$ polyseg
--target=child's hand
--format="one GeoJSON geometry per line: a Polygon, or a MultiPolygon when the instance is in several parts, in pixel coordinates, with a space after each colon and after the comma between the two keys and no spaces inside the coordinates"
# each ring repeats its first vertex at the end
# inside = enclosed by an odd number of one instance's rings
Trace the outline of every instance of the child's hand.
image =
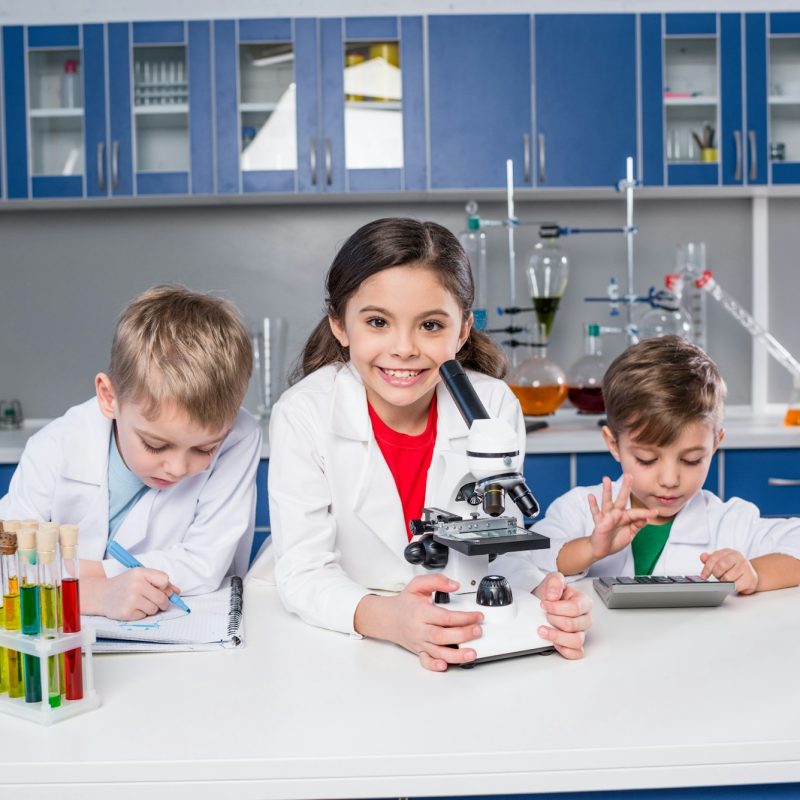
{"type": "Polygon", "coordinates": [[[700,558],[704,565],[700,576],[705,579],[712,575],[721,581],[734,581],[737,594],[751,594],[756,592],[758,588],[759,577],[751,562],[741,552],[728,548],[724,548],[711,553],[701,553],[700,558]]]}
{"type": "Polygon", "coordinates": [[[538,631],[539,636],[552,641],[557,651],[564,657],[570,659],[579,659],[583,657],[585,633],[591,626],[591,613],[592,601],[587,595],[567,584],[562,573],[554,572],[549,574],[533,593],[542,600],[541,605],[552,627],[541,626],[538,631]]]}
{"type": "Polygon", "coordinates": [[[452,648],[447,645],[463,643],[481,636],[483,616],[480,612],[465,612],[453,611],[433,603],[432,595],[435,591],[454,592],[460,585],[440,573],[414,577],[397,596],[377,599],[387,601],[385,638],[396,643],[418,655],[421,665],[427,669],[435,671],[446,671],[448,664],[458,664],[472,662],[476,657],[476,651],[470,648],[452,648]]]}
{"type": "Polygon", "coordinates": [[[112,578],[91,577],[81,581],[81,601],[86,613],[103,615],[113,619],[124,620],[138,620],[167,609],[169,605],[169,596],[174,593],[179,593],[179,589],[170,583],[169,576],[160,570],[143,567],[138,567],[127,570],[121,574],[112,578]]]}
{"type": "Polygon", "coordinates": [[[590,494],[588,500],[595,527],[589,538],[591,554],[594,561],[618,552],[628,545],[639,531],[659,514],[657,510],[626,508],[631,491],[632,477],[626,473],[623,478],[622,486],[616,500],[612,500],[612,486],[609,477],[603,477],[602,506],[599,507],[595,496],[590,494]]]}

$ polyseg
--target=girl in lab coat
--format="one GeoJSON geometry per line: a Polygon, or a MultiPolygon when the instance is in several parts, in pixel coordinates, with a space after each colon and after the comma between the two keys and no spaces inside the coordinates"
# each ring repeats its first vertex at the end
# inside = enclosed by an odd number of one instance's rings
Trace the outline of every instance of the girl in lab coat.
{"type": "Polygon", "coordinates": [[[629,348],[610,365],[602,383],[608,423],[603,430],[604,440],[625,474],[613,484],[606,476],[601,486],[576,488],[554,501],[536,530],[551,538],[551,550],[534,555],[543,568],[558,568],[568,575],[628,576],[639,575],[698,575],[734,582],[739,594],[798,585],[800,578],[800,520],[761,518],[758,507],[737,497],[724,502],[703,488],[714,453],[723,437],[722,420],[725,384],[714,362],[701,349],[677,336],[648,339],[629,348]]]}
{"type": "MultiPolygon", "coordinates": [[[[519,432],[520,452],[524,453],[524,426],[519,404],[502,380],[505,358],[487,336],[472,329],[473,283],[468,259],[455,237],[439,224],[391,218],[368,223],[349,238],[338,253],[326,277],[327,312],[306,343],[298,368],[298,381],[284,394],[271,413],[269,491],[273,549],[253,569],[257,576],[274,556],[274,577],[285,606],[310,623],[335,630],[394,642],[417,654],[424,668],[441,671],[477,657],[473,649],[451,647],[481,635],[482,614],[449,611],[432,603],[431,593],[454,591],[457,585],[444,574],[418,575],[402,554],[409,540],[408,520],[420,517],[423,506],[446,506],[463,472],[467,428],[439,378],[438,366],[456,356],[465,368],[490,415],[504,419],[519,432]],[[389,590],[393,595],[376,595],[370,590],[389,590]]],[[[545,576],[524,554],[500,557],[494,564],[517,586],[540,596],[550,624],[538,630],[567,658],[580,658],[590,619],[590,599],[567,585],[560,574],[545,576]]]]}

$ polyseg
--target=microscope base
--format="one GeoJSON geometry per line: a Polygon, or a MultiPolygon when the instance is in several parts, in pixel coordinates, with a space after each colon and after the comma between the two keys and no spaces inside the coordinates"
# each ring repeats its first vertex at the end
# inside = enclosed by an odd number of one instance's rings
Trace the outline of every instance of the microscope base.
{"type": "Polygon", "coordinates": [[[541,608],[539,599],[530,594],[515,593],[512,605],[501,607],[491,607],[479,606],[475,601],[476,595],[450,595],[450,603],[446,606],[448,610],[471,612],[478,611],[484,613],[483,636],[458,646],[476,649],[477,660],[462,666],[468,668],[480,663],[528,655],[544,655],[554,652],[554,647],[551,642],[538,636],[537,630],[540,625],[549,625],[544,612],[541,608]]]}

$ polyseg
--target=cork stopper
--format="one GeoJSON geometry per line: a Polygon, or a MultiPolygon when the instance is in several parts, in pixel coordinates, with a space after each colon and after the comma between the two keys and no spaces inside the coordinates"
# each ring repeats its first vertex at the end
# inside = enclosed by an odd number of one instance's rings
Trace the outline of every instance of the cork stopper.
{"type": "Polygon", "coordinates": [[[23,524],[18,520],[5,520],[2,524],[2,530],[5,532],[16,533],[20,528],[23,524]]]}
{"type": "Polygon", "coordinates": [[[79,531],[78,525],[60,525],[60,540],[62,559],[73,559],[77,557],[77,542],[79,531]]]}
{"type": "Polygon", "coordinates": [[[35,528],[23,526],[17,533],[18,546],[19,550],[35,550],[36,546],[36,530],[35,528]]]}
{"type": "Polygon", "coordinates": [[[15,532],[3,531],[5,532],[0,533],[0,555],[14,555],[17,550],[17,536],[15,532]]]}
{"type": "Polygon", "coordinates": [[[38,528],[39,524],[39,520],[29,519],[27,520],[21,520],[20,523],[21,527],[29,527],[38,528]]]}
{"type": "MultiPolygon", "coordinates": [[[[54,524],[41,525],[36,534],[36,548],[39,555],[51,553],[55,554],[56,544],[58,533],[58,526],[54,524]]],[[[46,562],[51,563],[52,559],[46,562]]]]}

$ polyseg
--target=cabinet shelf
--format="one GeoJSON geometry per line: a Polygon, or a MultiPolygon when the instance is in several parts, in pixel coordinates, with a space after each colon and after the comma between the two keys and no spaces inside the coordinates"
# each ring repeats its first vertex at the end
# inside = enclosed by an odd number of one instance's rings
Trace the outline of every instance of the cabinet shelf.
{"type": "Polygon", "coordinates": [[[134,114],[145,116],[152,115],[156,116],[158,115],[189,114],[189,109],[188,104],[174,104],[150,105],[142,106],[134,106],[134,114]]]}
{"type": "Polygon", "coordinates": [[[64,119],[67,118],[79,118],[83,116],[84,112],[83,108],[35,108],[30,110],[30,117],[33,119],[58,118],[64,119]]]}
{"type": "Polygon", "coordinates": [[[717,96],[698,96],[696,97],[681,98],[667,97],[664,98],[664,105],[676,107],[696,107],[701,106],[714,107],[719,103],[717,96]]]}
{"type": "Polygon", "coordinates": [[[785,96],[783,95],[775,95],[769,97],[769,104],[777,106],[800,105],[800,95],[785,96]]]}
{"type": "Polygon", "coordinates": [[[270,113],[274,111],[278,104],[274,102],[242,102],[240,105],[240,112],[245,113],[270,113]]]}

